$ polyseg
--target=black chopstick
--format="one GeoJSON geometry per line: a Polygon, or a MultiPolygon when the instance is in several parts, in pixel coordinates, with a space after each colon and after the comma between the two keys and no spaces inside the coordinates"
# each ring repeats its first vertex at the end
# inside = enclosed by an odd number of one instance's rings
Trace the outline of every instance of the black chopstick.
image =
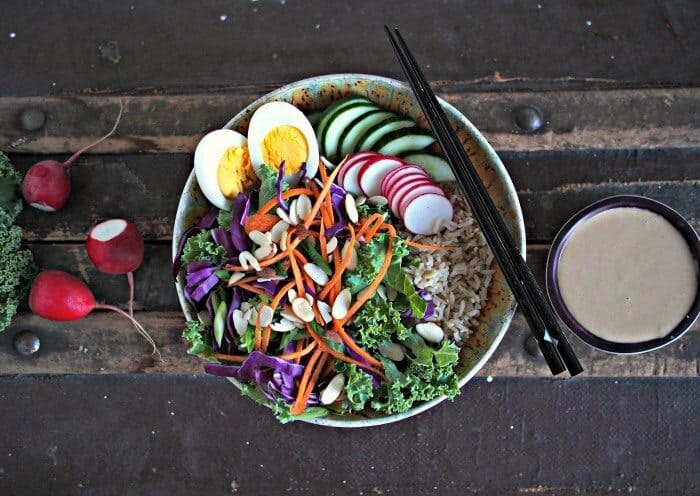
{"type": "Polygon", "coordinates": [[[419,103],[425,114],[469,204],[496,259],[502,269],[510,287],[521,306],[532,331],[553,374],[558,374],[568,369],[571,376],[578,374],[583,370],[561,329],[554,313],[530,270],[517,249],[501,217],[498,213],[475,169],[469,159],[430,87],[397,29],[395,39],[386,25],[385,30],[419,103]]]}

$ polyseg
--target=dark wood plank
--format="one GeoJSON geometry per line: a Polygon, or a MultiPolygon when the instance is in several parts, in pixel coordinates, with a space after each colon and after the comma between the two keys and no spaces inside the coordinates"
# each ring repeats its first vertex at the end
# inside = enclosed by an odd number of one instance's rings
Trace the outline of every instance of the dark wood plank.
{"type": "MultiPolygon", "coordinates": [[[[612,90],[605,91],[471,92],[462,83],[437,84],[440,94],[472,120],[498,151],[537,151],[541,150],[687,148],[700,146],[700,88],[612,90]],[[546,124],[537,134],[518,134],[513,111],[523,105],[534,105],[541,108],[546,124]]],[[[126,112],[115,137],[100,145],[96,151],[114,153],[155,152],[190,153],[204,132],[222,126],[235,114],[262,94],[267,89],[250,88],[233,93],[162,96],[123,97],[126,112]]],[[[6,123],[0,130],[0,148],[19,153],[68,153],[94,141],[110,128],[118,111],[119,97],[48,97],[0,98],[0,122],[6,123]],[[28,133],[21,128],[19,117],[24,108],[40,108],[48,115],[46,125],[41,131],[28,133]]]]}
{"type": "Polygon", "coordinates": [[[400,26],[431,79],[467,81],[477,87],[545,87],[557,84],[580,86],[670,84],[697,84],[700,64],[698,25],[700,8],[696,2],[635,2],[628,0],[608,4],[568,2],[513,3],[506,0],[444,3],[428,6],[418,1],[381,3],[353,0],[340,6],[319,0],[307,2],[253,2],[243,5],[165,3],[152,0],[135,3],[84,4],[67,0],[43,4],[13,0],[3,3],[5,14],[0,19],[0,68],[0,86],[4,95],[29,95],[139,91],[177,91],[201,88],[243,87],[261,83],[277,84],[317,73],[356,71],[396,76],[401,73],[382,31],[384,21],[400,26]]]}
{"type": "MultiPolygon", "coordinates": [[[[700,177],[700,148],[686,150],[609,151],[587,152],[507,153],[502,157],[512,176],[523,208],[528,241],[549,242],[566,219],[586,204],[613,194],[642,194],[665,202],[685,215],[696,227],[700,227],[698,188],[700,177]]],[[[83,241],[86,233],[96,222],[113,216],[127,216],[137,222],[147,240],[169,240],[179,195],[191,168],[190,155],[153,154],[149,155],[89,156],[72,170],[74,192],[67,206],[60,212],[50,214],[26,207],[18,222],[25,227],[27,240],[62,241],[83,241]]],[[[30,165],[43,157],[34,155],[12,155],[20,171],[26,171],[30,165]]]]}
{"type": "Polygon", "coordinates": [[[125,494],[151,496],[205,494],[228,495],[439,495],[486,495],[601,496],[605,494],[631,494],[639,496],[697,495],[700,486],[696,461],[700,424],[693,420],[697,414],[700,381],[657,379],[547,381],[522,379],[474,380],[453,403],[446,402],[415,418],[379,428],[348,430],[324,428],[303,424],[280,425],[267,410],[240,396],[224,379],[196,377],[102,377],[75,375],[55,377],[2,377],[0,383],[4,428],[0,430],[1,461],[0,490],[3,494],[62,495],[125,494]]]}

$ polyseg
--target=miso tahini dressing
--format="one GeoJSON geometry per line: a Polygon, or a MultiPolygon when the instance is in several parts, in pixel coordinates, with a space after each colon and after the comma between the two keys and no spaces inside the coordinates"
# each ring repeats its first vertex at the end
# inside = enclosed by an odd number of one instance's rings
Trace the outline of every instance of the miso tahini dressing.
{"type": "Polygon", "coordinates": [[[566,307],[577,321],[592,333],[605,340],[621,343],[635,343],[663,337],[679,324],[691,307],[697,290],[697,268],[688,245],[679,232],[662,216],[645,209],[621,207],[599,213],[578,227],[565,245],[558,265],[558,285],[566,307]]]}

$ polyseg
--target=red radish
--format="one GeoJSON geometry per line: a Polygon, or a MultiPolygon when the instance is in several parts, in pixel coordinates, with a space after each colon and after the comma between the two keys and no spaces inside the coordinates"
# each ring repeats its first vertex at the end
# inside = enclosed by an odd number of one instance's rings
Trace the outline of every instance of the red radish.
{"type": "Polygon", "coordinates": [[[358,181],[358,176],[360,169],[365,165],[365,159],[361,159],[353,162],[347,168],[343,178],[342,186],[345,190],[354,194],[358,195],[362,194],[358,181]]]}
{"type": "Polygon", "coordinates": [[[424,177],[429,178],[426,172],[416,166],[410,165],[406,167],[395,173],[391,176],[390,180],[386,181],[383,185],[385,192],[384,196],[388,196],[391,192],[392,188],[400,182],[406,177],[419,175],[424,177]]]}
{"type": "Polygon", "coordinates": [[[29,205],[38,209],[51,212],[61,209],[68,200],[71,190],[71,186],[69,170],[71,166],[81,154],[92,148],[112,135],[117,129],[123,110],[123,105],[120,100],[120,110],[113,127],[110,132],[91,144],[77,151],[63,163],[53,160],[40,161],[31,167],[25,176],[22,183],[22,193],[25,200],[29,205]]]}
{"type": "Polygon", "coordinates": [[[62,271],[54,270],[46,270],[39,273],[32,283],[29,298],[29,306],[33,313],[45,319],[57,321],[73,321],[82,319],[96,309],[102,309],[116,312],[130,320],[139,333],[152,345],[154,355],[160,355],[154,341],[139,322],[127,313],[115,306],[97,303],[91,290],[79,279],[72,275],[62,271]]]}
{"type": "Polygon", "coordinates": [[[428,178],[416,177],[394,189],[390,196],[389,204],[391,210],[397,217],[400,216],[400,204],[403,197],[415,189],[423,186],[434,185],[428,178]]]}
{"type": "Polygon", "coordinates": [[[381,184],[385,176],[392,171],[405,163],[396,157],[385,156],[381,156],[367,160],[358,173],[358,183],[365,196],[369,197],[381,195],[381,184]]]}
{"type": "Polygon", "coordinates": [[[412,165],[408,164],[404,164],[389,172],[384,178],[380,187],[383,193],[388,190],[388,186],[391,182],[396,174],[405,169],[415,167],[412,165]]]}
{"type": "Polygon", "coordinates": [[[453,217],[453,208],[451,203],[445,196],[433,193],[428,193],[415,198],[405,207],[403,221],[405,226],[411,233],[422,235],[431,235],[436,233],[447,222],[451,221],[453,217]]]}
{"type": "Polygon", "coordinates": [[[127,274],[130,289],[129,312],[133,317],[134,284],[133,273],[141,265],[144,255],[144,241],[135,224],[123,219],[111,219],[95,225],[89,232],[86,242],[86,248],[88,256],[97,269],[108,274],[127,274]]]}
{"type": "Polygon", "coordinates": [[[391,198],[396,192],[407,184],[416,181],[432,181],[427,175],[416,173],[410,173],[412,174],[397,175],[396,178],[390,185],[387,192],[387,198],[391,198]]]}
{"type": "Polygon", "coordinates": [[[361,152],[355,153],[347,157],[347,158],[343,163],[342,168],[338,175],[337,180],[338,184],[343,184],[343,179],[349,165],[353,163],[358,160],[364,160],[373,156],[379,155],[375,152],[368,151],[366,152],[361,152]]]}
{"type": "Polygon", "coordinates": [[[438,186],[434,184],[422,184],[412,188],[408,191],[401,194],[398,200],[398,216],[403,218],[405,214],[405,210],[408,204],[415,198],[424,194],[433,193],[445,196],[443,190],[438,186]]]}

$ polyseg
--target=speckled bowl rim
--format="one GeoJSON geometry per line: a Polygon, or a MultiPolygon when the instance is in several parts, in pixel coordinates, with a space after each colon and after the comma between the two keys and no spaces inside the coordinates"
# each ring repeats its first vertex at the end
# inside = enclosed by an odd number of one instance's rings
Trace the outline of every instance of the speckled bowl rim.
{"type": "Polygon", "coordinates": [[[648,210],[662,216],[676,228],[686,241],[695,259],[697,276],[700,288],[700,273],[697,268],[700,263],[700,239],[691,225],[679,212],[660,202],[646,197],[635,195],[617,195],[602,199],[580,210],[564,224],[555,237],[548,255],[546,267],[546,290],[549,298],[559,317],[580,340],[596,349],[613,354],[637,354],[657,350],[675,341],[692,328],[700,313],[700,290],[696,292],[693,304],[683,320],[669,333],[664,337],[636,343],[618,343],[603,339],[590,332],[586,327],[579,323],[569,311],[561,294],[558,283],[558,273],[559,261],[567,243],[575,231],[598,214],[615,208],[632,207],[648,210]]]}
{"type": "MultiPolygon", "coordinates": [[[[526,254],[525,227],[521,208],[515,188],[509,175],[499,156],[478,129],[456,108],[441,98],[437,98],[449,117],[456,121],[467,131],[474,142],[483,152],[502,184],[504,192],[504,199],[512,208],[514,216],[513,221],[521,242],[519,248],[523,258],[526,254]]],[[[291,83],[265,94],[248,105],[227,122],[224,128],[232,128],[240,119],[245,117],[248,110],[289,91],[320,83],[356,79],[378,81],[412,94],[409,85],[391,78],[367,74],[353,73],[339,73],[312,77],[291,83]]],[[[445,395],[411,408],[408,412],[370,418],[320,418],[303,420],[308,423],[325,426],[347,428],[357,428],[383,425],[406,419],[424,412],[445,400],[445,395]]],[[[511,293],[506,310],[501,320],[501,327],[480,359],[459,380],[460,389],[478,372],[493,354],[505,335],[511,323],[517,307],[516,301],[511,293]]],[[[192,170],[185,184],[179,202],[173,231],[172,258],[176,255],[178,242],[184,231],[181,226],[186,204],[186,194],[196,180],[192,170]]],[[[185,299],[184,293],[178,278],[176,289],[183,312],[188,319],[194,318],[185,299]]],[[[228,379],[240,389],[241,385],[236,379],[228,379]]]]}

